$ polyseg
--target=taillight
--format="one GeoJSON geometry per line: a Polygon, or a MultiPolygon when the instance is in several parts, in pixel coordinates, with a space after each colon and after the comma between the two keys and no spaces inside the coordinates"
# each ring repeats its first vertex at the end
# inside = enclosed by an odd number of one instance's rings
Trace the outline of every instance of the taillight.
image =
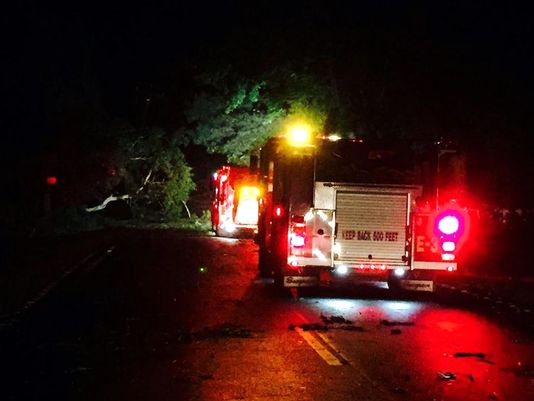
{"type": "Polygon", "coordinates": [[[306,238],[306,225],[304,222],[304,216],[294,215],[291,217],[291,221],[289,233],[289,243],[292,248],[302,248],[305,246],[306,238]]]}

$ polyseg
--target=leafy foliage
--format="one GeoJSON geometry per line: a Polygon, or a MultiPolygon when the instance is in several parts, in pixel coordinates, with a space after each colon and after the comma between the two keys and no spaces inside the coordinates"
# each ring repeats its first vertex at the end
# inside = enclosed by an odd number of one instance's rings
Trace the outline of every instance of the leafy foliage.
{"type": "Polygon", "coordinates": [[[264,144],[267,139],[281,132],[286,124],[297,119],[305,120],[319,131],[324,127],[329,107],[329,88],[323,81],[308,73],[295,73],[284,69],[269,72],[265,77],[253,79],[239,78],[234,80],[229,72],[201,77],[203,90],[195,96],[186,111],[186,117],[190,127],[186,132],[194,143],[206,146],[208,152],[217,152],[225,154],[230,162],[238,164],[246,164],[248,153],[264,144]]]}
{"type": "Polygon", "coordinates": [[[181,217],[183,208],[187,201],[190,193],[195,187],[192,176],[191,168],[187,164],[183,153],[180,149],[180,137],[168,135],[161,129],[150,129],[139,134],[134,130],[125,133],[121,137],[117,155],[117,169],[121,182],[117,189],[122,190],[131,195],[137,212],[142,217],[155,214],[161,214],[167,218],[174,219],[181,217]]]}

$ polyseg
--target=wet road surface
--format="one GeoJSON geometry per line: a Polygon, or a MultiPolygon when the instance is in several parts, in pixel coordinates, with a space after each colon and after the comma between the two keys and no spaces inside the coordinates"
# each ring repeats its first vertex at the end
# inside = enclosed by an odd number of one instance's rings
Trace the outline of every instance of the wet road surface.
{"type": "Polygon", "coordinates": [[[170,231],[131,231],[116,238],[108,255],[80,267],[31,309],[1,330],[0,362],[2,367],[0,399],[11,400],[332,400],[534,400],[534,341],[518,329],[506,327],[463,304],[439,295],[414,295],[395,297],[379,284],[308,292],[297,298],[275,288],[270,280],[258,278],[256,273],[257,249],[253,241],[192,236],[170,231]]]}

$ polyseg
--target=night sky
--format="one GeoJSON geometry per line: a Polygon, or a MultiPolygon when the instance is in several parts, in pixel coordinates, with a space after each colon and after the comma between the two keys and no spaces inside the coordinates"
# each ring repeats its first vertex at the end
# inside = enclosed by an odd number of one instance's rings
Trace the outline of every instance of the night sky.
{"type": "Polygon", "coordinates": [[[485,127],[496,135],[508,135],[507,130],[523,149],[530,143],[531,111],[534,90],[533,69],[533,30],[527,6],[487,2],[371,2],[340,5],[335,2],[312,2],[276,5],[272,2],[177,2],[136,4],[128,2],[101,5],[65,3],[53,6],[39,2],[24,1],[2,14],[4,71],[2,81],[5,104],[2,117],[3,160],[36,159],[65,140],[65,132],[72,136],[80,135],[85,116],[62,121],[63,99],[78,101],[88,109],[88,116],[101,116],[105,122],[139,113],[135,103],[143,96],[165,96],[173,102],[172,111],[164,116],[167,126],[179,126],[183,121],[183,104],[194,94],[193,77],[204,69],[221,67],[230,64],[249,76],[286,60],[304,60],[310,56],[334,59],[340,74],[347,83],[361,61],[370,69],[388,69],[387,82],[394,89],[399,82],[404,89],[396,101],[403,108],[404,97],[413,97],[421,106],[421,127],[459,135],[473,146],[485,141],[485,127]]]}

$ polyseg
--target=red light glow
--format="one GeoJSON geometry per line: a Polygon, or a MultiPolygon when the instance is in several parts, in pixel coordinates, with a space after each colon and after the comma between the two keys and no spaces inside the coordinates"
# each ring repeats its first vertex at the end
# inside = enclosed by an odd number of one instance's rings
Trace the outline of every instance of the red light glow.
{"type": "Polygon", "coordinates": [[[46,183],[49,185],[56,185],[57,183],[57,177],[53,176],[50,176],[46,178],[46,183]]]}
{"type": "Polygon", "coordinates": [[[283,213],[283,211],[282,207],[278,206],[276,208],[275,206],[274,213],[275,217],[281,217],[283,213]]]}

